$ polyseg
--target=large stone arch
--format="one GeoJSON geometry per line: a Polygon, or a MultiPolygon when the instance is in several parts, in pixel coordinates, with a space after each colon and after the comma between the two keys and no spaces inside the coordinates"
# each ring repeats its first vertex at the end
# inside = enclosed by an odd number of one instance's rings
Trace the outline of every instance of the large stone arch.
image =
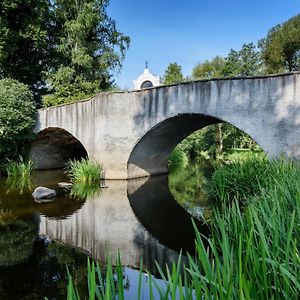
{"type": "Polygon", "coordinates": [[[168,172],[168,157],[172,150],[184,139],[192,133],[207,126],[220,123],[226,123],[225,121],[215,117],[207,115],[192,113],[188,114],[179,114],[162,121],[150,129],[137,143],[130,154],[128,162],[128,178],[135,178],[153,175],[163,174],[168,172]]]}
{"type": "Polygon", "coordinates": [[[31,144],[29,156],[33,162],[36,169],[55,169],[64,168],[68,160],[73,159],[79,159],[83,157],[85,158],[88,157],[87,151],[80,141],[71,134],[71,133],[64,129],[59,127],[48,127],[37,133],[36,138],[31,144]]]}

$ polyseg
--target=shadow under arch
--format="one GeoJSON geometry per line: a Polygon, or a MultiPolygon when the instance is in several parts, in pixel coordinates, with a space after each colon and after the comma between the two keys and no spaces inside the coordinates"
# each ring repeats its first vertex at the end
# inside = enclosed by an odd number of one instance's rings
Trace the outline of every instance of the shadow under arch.
{"type": "Polygon", "coordinates": [[[219,123],[224,123],[224,121],[214,117],[206,115],[193,113],[191,114],[178,114],[177,116],[169,118],[159,123],[148,131],[139,141],[135,146],[130,155],[127,166],[128,174],[128,178],[137,178],[152,175],[163,174],[168,172],[168,159],[169,155],[176,145],[188,136],[195,131],[207,126],[219,123]]]}
{"type": "Polygon", "coordinates": [[[35,169],[57,169],[65,167],[67,161],[71,159],[74,160],[74,159],[87,158],[88,156],[87,152],[81,142],[65,129],[57,127],[48,127],[38,133],[35,140],[31,144],[30,148],[29,157],[34,163],[35,169]]]}
{"type": "MultiPolygon", "coordinates": [[[[129,202],[135,215],[140,222],[147,230],[154,237],[162,244],[170,248],[179,252],[181,250],[193,254],[195,249],[195,234],[191,219],[191,215],[180,205],[177,202],[172,195],[168,186],[168,175],[152,176],[146,182],[142,179],[129,180],[127,183],[127,190],[129,202]]],[[[198,220],[194,219],[197,227],[200,232],[206,236],[209,236],[209,229],[207,224],[198,220]]],[[[136,235],[135,240],[137,245],[142,238],[136,235]]]]}

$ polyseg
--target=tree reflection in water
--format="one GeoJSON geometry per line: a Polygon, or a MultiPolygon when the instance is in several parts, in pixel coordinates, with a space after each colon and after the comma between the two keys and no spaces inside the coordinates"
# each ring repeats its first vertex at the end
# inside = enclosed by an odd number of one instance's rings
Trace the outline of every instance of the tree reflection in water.
{"type": "Polygon", "coordinates": [[[188,166],[180,167],[170,172],[168,182],[170,190],[175,200],[194,217],[198,219],[207,220],[210,218],[210,210],[208,201],[207,196],[207,184],[208,178],[212,175],[213,169],[213,165],[208,161],[202,160],[198,162],[190,163],[188,166]]]}

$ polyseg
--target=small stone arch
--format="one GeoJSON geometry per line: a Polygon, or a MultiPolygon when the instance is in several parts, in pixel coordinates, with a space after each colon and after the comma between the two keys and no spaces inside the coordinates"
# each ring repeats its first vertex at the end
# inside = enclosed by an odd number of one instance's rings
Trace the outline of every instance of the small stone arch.
{"type": "Polygon", "coordinates": [[[36,138],[31,144],[29,156],[34,163],[35,169],[57,169],[64,168],[68,160],[73,159],[87,158],[88,156],[87,152],[85,148],[82,143],[69,132],[67,130],[57,127],[48,127],[37,133],[36,138]]]}

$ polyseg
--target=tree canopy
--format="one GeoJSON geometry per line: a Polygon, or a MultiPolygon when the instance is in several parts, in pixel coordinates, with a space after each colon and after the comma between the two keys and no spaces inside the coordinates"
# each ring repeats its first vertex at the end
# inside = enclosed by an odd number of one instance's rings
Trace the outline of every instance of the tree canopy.
{"type": "Polygon", "coordinates": [[[36,97],[42,94],[45,87],[45,83],[44,72],[48,70],[53,59],[54,37],[56,31],[53,28],[53,16],[51,12],[51,2],[47,0],[2,0],[0,3],[0,78],[9,77],[20,81],[25,84],[30,86],[36,97]]]}
{"type": "Polygon", "coordinates": [[[261,61],[260,54],[256,47],[253,43],[249,43],[243,45],[241,49],[238,51],[231,49],[228,55],[225,59],[225,61],[222,72],[222,77],[226,77],[228,76],[233,77],[252,76],[261,74],[262,70],[262,65],[261,61]]]}
{"type": "Polygon", "coordinates": [[[129,38],[117,30],[115,21],[108,16],[106,11],[110,0],[6,0],[0,2],[0,78],[10,77],[30,86],[38,102],[47,91],[52,95],[45,98],[45,105],[51,105],[61,103],[91,95],[112,85],[112,76],[114,72],[119,70],[126,50],[129,45],[129,38]]]}
{"type": "Polygon", "coordinates": [[[67,102],[89,96],[101,90],[106,89],[111,85],[111,79],[112,73],[120,68],[125,52],[129,45],[129,37],[125,36],[117,30],[115,21],[108,17],[106,10],[109,0],[81,0],[75,1],[56,0],[55,10],[57,27],[61,28],[57,49],[57,53],[58,62],[57,66],[51,69],[48,75],[48,82],[51,89],[52,95],[45,97],[44,102],[45,106],[67,102]]]}
{"type": "Polygon", "coordinates": [[[261,74],[262,70],[262,65],[259,51],[258,51],[253,43],[247,43],[249,44],[244,44],[240,50],[235,50],[231,49],[227,57],[218,56],[214,57],[211,61],[207,60],[202,63],[197,64],[193,69],[192,74],[193,79],[209,79],[213,78],[234,77],[251,76],[261,74]]]}
{"type": "Polygon", "coordinates": [[[184,81],[184,77],[182,73],[182,67],[175,62],[169,64],[166,69],[165,72],[163,79],[164,84],[172,84],[179,83],[184,81]]]}
{"type": "Polygon", "coordinates": [[[218,78],[223,77],[223,70],[225,62],[224,58],[221,56],[215,56],[211,61],[207,60],[203,62],[198,64],[193,68],[192,73],[192,78],[195,79],[203,79],[218,78]]]}
{"type": "Polygon", "coordinates": [[[27,86],[13,79],[2,79],[0,82],[0,157],[14,158],[18,155],[24,146],[25,142],[30,140],[32,136],[32,129],[35,122],[34,116],[35,108],[33,104],[33,97],[32,93],[27,86]]]}
{"type": "Polygon", "coordinates": [[[266,71],[269,73],[276,73],[290,71],[296,71],[300,69],[300,14],[292,18],[282,24],[277,25],[270,30],[265,38],[259,41],[259,46],[261,47],[262,57],[265,63],[266,67],[266,71]]]}

